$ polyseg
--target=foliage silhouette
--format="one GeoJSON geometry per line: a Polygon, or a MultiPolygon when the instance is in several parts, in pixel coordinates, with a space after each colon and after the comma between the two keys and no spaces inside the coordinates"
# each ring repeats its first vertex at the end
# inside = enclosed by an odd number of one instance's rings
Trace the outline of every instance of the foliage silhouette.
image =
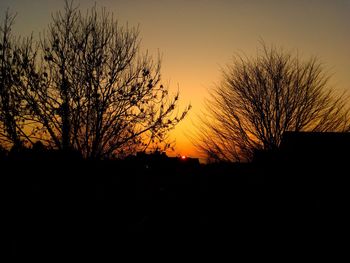
{"type": "Polygon", "coordinates": [[[19,148],[21,144],[21,140],[20,138],[22,130],[18,124],[22,114],[20,106],[22,102],[19,96],[18,89],[18,85],[20,70],[18,66],[18,52],[19,46],[11,31],[15,19],[15,15],[10,14],[7,9],[2,25],[0,25],[0,103],[0,142],[5,147],[12,144],[19,148]]]}
{"type": "MultiPolygon", "coordinates": [[[[12,84],[5,90],[20,90],[9,101],[20,104],[12,106],[13,109],[25,108],[21,121],[21,125],[27,127],[21,130],[30,145],[39,139],[47,146],[66,151],[77,150],[86,158],[103,158],[120,157],[154,147],[171,147],[166,140],[166,133],[175,127],[186,115],[191,106],[186,107],[183,112],[175,112],[180,94],[170,96],[168,88],[160,84],[160,75],[161,63],[159,57],[155,62],[147,53],[141,54],[140,50],[139,29],[119,26],[116,20],[105,10],[98,11],[95,5],[83,16],[79,9],[73,6],[73,2],[66,1],[64,10],[52,16],[52,22],[37,44],[30,40],[17,51],[20,64],[15,66],[21,71],[15,83],[12,79],[5,82],[12,84]]],[[[5,121],[4,133],[13,144],[17,141],[19,136],[11,130],[20,125],[19,121],[10,115],[5,121]]],[[[10,31],[12,18],[8,18],[9,22],[5,32],[10,31]]],[[[4,66],[9,66],[11,62],[3,59],[4,66]]],[[[9,115],[11,111],[4,109],[9,115]]]]}
{"type": "Polygon", "coordinates": [[[195,139],[195,143],[200,150],[205,153],[209,160],[243,161],[252,159],[256,151],[274,151],[279,147],[283,134],[287,131],[349,131],[350,123],[348,101],[345,94],[337,95],[335,91],[327,86],[329,77],[324,73],[320,63],[314,58],[305,61],[301,60],[298,56],[273,47],[267,47],[263,42],[257,58],[237,57],[232,65],[223,70],[223,81],[212,90],[206,105],[206,116],[200,118],[200,123],[198,127],[198,135],[195,139]]]}

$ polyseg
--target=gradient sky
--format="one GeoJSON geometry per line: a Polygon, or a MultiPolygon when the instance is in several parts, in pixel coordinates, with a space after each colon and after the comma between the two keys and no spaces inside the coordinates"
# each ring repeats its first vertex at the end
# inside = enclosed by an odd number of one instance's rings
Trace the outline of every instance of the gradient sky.
{"type": "MultiPolygon", "coordinates": [[[[203,107],[203,101],[214,84],[220,81],[220,69],[232,60],[233,55],[238,54],[254,55],[259,45],[259,40],[263,39],[266,43],[281,46],[285,49],[297,51],[304,57],[317,56],[332,76],[330,84],[340,90],[350,90],[350,0],[245,0],[99,0],[81,0],[77,1],[82,9],[90,7],[97,1],[98,6],[105,7],[117,17],[121,24],[127,23],[132,26],[139,25],[142,39],[142,48],[147,50],[152,54],[157,55],[158,51],[162,54],[162,76],[164,83],[169,83],[171,90],[175,92],[179,87],[182,106],[191,103],[193,107],[187,119],[172,132],[172,137],[176,138],[177,146],[174,154],[197,155],[187,136],[193,131],[193,123],[203,107]]],[[[32,32],[37,36],[46,26],[50,20],[51,13],[63,7],[64,0],[0,0],[1,19],[7,7],[13,12],[17,12],[17,17],[14,29],[16,34],[26,35],[32,32]]]]}

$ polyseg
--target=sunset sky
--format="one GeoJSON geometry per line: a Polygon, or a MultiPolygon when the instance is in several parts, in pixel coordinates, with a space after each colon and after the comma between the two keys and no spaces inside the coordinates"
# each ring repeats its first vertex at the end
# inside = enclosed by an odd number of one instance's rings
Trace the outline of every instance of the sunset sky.
{"type": "MultiPolygon", "coordinates": [[[[250,0],[99,0],[82,0],[76,1],[82,9],[90,8],[96,1],[98,6],[105,7],[116,16],[122,25],[127,22],[131,26],[139,26],[142,40],[142,49],[147,50],[153,55],[162,54],[162,78],[164,83],[169,84],[172,91],[180,90],[181,108],[190,102],[193,107],[187,119],[172,132],[172,137],[176,138],[177,146],[173,155],[197,155],[187,136],[193,132],[193,124],[203,109],[203,101],[208,95],[208,91],[216,83],[220,81],[220,69],[232,60],[233,55],[238,54],[255,55],[259,45],[259,40],[263,39],[267,44],[273,44],[288,50],[297,51],[303,57],[317,56],[324,64],[325,68],[332,76],[330,84],[340,90],[350,90],[350,0],[250,0]]],[[[15,34],[28,35],[33,32],[35,37],[45,29],[51,18],[51,13],[61,9],[64,4],[64,0],[0,0],[0,17],[2,21],[6,9],[17,13],[16,23],[14,28],[15,34]]]]}

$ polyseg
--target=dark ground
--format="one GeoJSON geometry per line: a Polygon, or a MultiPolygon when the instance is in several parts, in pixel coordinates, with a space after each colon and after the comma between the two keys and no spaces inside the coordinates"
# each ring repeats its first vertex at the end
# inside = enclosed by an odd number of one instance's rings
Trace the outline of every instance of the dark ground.
{"type": "Polygon", "coordinates": [[[286,240],[299,239],[299,244],[309,238],[311,243],[326,239],[330,235],[344,231],[343,227],[347,224],[348,195],[347,190],[348,181],[347,165],[340,163],[327,165],[277,162],[258,162],[251,164],[223,164],[203,165],[161,162],[150,165],[131,161],[120,162],[114,161],[95,162],[81,161],[22,161],[2,161],[1,187],[4,197],[6,223],[2,223],[9,234],[11,256],[28,258],[40,255],[97,254],[103,254],[120,249],[135,247],[135,242],[141,242],[143,248],[151,244],[151,239],[156,237],[158,246],[152,248],[156,250],[173,242],[179,243],[222,240],[228,238],[229,242],[245,243],[255,241],[262,245],[270,238],[274,238],[282,243],[286,240]]]}

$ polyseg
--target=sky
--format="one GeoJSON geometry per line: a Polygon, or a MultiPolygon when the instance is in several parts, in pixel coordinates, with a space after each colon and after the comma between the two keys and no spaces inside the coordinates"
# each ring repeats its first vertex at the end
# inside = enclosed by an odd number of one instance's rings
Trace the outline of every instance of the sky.
{"type": "MultiPolygon", "coordinates": [[[[179,155],[198,156],[190,138],[194,131],[197,118],[203,113],[203,103],[208,96],[208,92],[221,78],[221,69],[231,62],[234,55],[241,54],[253,57],[259,47],[259,41],[263,40],[268,45],[273,44],[286,50],[297,51],[299,55],[306,59],[315,55],[324,65],[325,71],[332,75],[329,85],[340,90],[350,90],[350,0],[160,0],[75,0],[83,10],[95,4],[112,12],[122,25],[139,26],[143,49],[156,57],[159,52],[162,56],[162,82],[168,84],[172,92],[180,91],[180,108],[191,102],[192,110],[188,116],[171,134],[171,138],[176,140],[176,150],[169,155],[179,155]]],[[[63,8],[64,0],[0,0],[0,19],[2,20],[6,9],[17,13],[16,23],[14,27],[15,34],[28,35],[32,33],[36,36],[45,29],[51,18],[52,13],[63,8]]]]}

